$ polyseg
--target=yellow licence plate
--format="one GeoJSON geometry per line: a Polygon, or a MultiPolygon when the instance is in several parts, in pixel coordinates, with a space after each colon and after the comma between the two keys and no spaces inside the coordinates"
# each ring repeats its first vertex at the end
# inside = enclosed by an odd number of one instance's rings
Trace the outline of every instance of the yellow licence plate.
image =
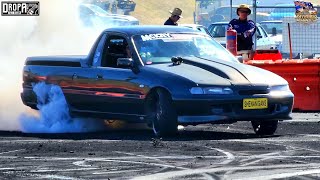
{"type": "Polygon", "coordinates": [[[253,109],[264,109],[268,108],[268,99],[266,98],[251,98],[249,99],[243,99],[243,108],[244,110],[253,109]]]}

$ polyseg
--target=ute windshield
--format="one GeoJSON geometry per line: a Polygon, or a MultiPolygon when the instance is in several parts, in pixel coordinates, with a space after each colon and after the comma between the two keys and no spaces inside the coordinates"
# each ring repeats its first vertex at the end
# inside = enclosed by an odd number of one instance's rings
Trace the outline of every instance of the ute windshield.
{"type": "Polygon", "coordinates": [[[197,57],[206,59],[211,60],[216,60],[218,59],[222,61],[238,62],[235,57],[224,48],[220,44],[215,41],[209,36],[204,34],[178,33],[160,33],[156,34],[151,34],[137,35],[133,36],[134,43],[138,52],[137,52],[144,64],[146,65],[162,63],[171,63],[171,57],[180,57],[184,58],[193,57],[197,57]]]}

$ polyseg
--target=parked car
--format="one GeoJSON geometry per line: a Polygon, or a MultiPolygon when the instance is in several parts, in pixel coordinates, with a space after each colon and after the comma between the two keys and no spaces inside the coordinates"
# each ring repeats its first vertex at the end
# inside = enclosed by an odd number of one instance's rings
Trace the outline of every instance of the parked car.
{"type": "Polygon", "coordinates": [[[203,26],[204,25],[194,24],[179,24],[179,26],[186,27],[196,30],[202,32],[211,36],[211,34],[208,30],[207,27],[203,26]]]}
{"type": "MultiPolygon", "coordinates": [[[[282,57],[285,59],[287,59],[291,56],[289,55],[291,54],[283,52],[282,46],[283,36],[282,32],[283,28],[283,25],[281,20],[275,20],[271,21],[264,21],[260,22],[261,26],[267,31],[268,35],[276,44],[277,49],[282,53],[282,57]]],[[[298,53],[293,53],[293,59],[298,59],[300,58],[300,54],[298,53]]],[[[305,57],[309,57],[313,55],[308,54],[305,54],[305,57]]]]}
{"type": "Polygon", "coordinates": [[[277,130],[278,120],[290,119],[294,96],[289,88],[287,81],[272,72],[241,63],[228,51],[207,35],[195,31],[189,28],[170,26],[120,26],[107,29],[101,33],[87,56],[44,56],[27,58],[23,70],[23,90],[21,97],[24,104],[33,108],[37,109],[38,98],[33,90],[33,86],[38,83],[44,82],[48,85],[57,86],[61,88],[67,103],[69,111],[73,114],[104,119],[117,119],[129,122],[148,123],[156,135],[172,135],[176,133],[178,124],[187,125],[193,125],[209,123],[232,123],[238,121],[251,121],[255,133],[261,135],[271,135],[277,130]],[[131,52],[131,57],[128,57],[127,46],[131,52]]]}
{"type": "MultiPolygon", "coordinates": [[[[238,18],[238,14],[237,16],[236,11],[238,7],[239,6],[233,6],[232,9],[232,17],[230,17],[231,15],[231,10],[230,6],[223,6],[209,12],[208,13],[210,23],[219,22],[230,21],[235,18],[238,18]]],[[[261,12],[257,12],[256,22],[264,21],[269,19],[270,14],[269,13],[261,12]]],[[[251,16],[249,16],[249,18],[254,18],[251,16]]],[[[201,24],[203,23],[198,23],[201,24]]]]}
{"type": "MultiPolygon", "coordinates": [[[[211,23],[225,21],[230,21],[230,1],[228,0],[196,0],[195,22],[202,25],[209,26],[211,23]],[[224,17],[228,17],[225,19],[221,18],[221,16],[215,16],[219,18],[214,18],[215,13],[216,14],[220,14],[224,17]]],[[[257,21],[255,21],[259,23],[261,21],[269,20],[268,16],[273,8],[261,8],[259,7],[266,6],[273,7],[278,4],[289,4],[294,3],[293,0],[257,0],[257,8],[258,14],[257,21]]],[[[245,4],[252,5],[252,0],[233,0],[232,3],[233,6],[232,11],[233,15],[232,18],[236,18],[236,8],[241,4],[245,4]]]]}
{"type": "Polygon", "coordinates": [[[108,0],[82,0],[82,3],[97,5],[98,6],[104,10],[108,12],[110,8],[110,1],[108,0]]]}
{"type": "Polygon", "coordinates": [[[277,44],[277,48],[280,50],[281,50],[282,38],[282,33],[283,25],[281,20],[276,20],[272,21],[264,21],[260,22],[260,24],[266,31],[269,37],[277,44]]]}
{"type": "MultiPolygon", "coordinates": [[[[208,28],[208,29],[212,36],[217,41],[222,45],[225,47],[226,47],[226,31],[228,27],[229,22],[215,22],[217,23],[212,23],[208,28]]],[[[261,25],[257,23],[256,25],[257,29],[256,34],[257,32],[257,49],[276,49],[276,43],[269,37],[267,33],[261,25]]]]}
{"type": "Polygon", "coordinates": [[[295,14],[296,10],[294,4],[295,3],[290,3],[292,4],[279,4],[275,6],[275,7],[270,14],[270,16],[269,20],[281,20],[285,17],[295,17],[295,14]]]}
{"type": "Polygon", "coordinates": [[[125,15],[113,14],[107,12],[100,7],[96,5],[92,4],[84,4],[84,3],[79,5],[79,12],[80,18],[82,22],[85,26],[96,27],[104,29],[110,27],[114,26],[135,25],[139,25],[139,20],[135,18],[132,16],[125,15]]]}
{"type": "Polygon", "coordinates": [[[120,10],[126,15],[129,15],[129,13],[135,10],[136,4],[134,1],[135,0],[111,0],[113,1],[107,0],[82,0],[82,3],[94,4],[100,7],[105,11],[117,14],[119,13],[119,9],[120,10]]]}
{"type": "Polygon", "coordinates": [[[292,4],[292,5],[294,4],[294,0],[263,0],[261,1],[257,1],[260,2],[256,5],[259,7],[260,6],[275,6],[281,4],[292,4]]]}

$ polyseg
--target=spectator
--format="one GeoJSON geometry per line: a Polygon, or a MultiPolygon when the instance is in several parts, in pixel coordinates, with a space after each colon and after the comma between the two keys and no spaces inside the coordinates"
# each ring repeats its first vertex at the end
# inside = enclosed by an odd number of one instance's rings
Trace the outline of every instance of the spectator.
{"type": "Polygon", "coordinates": [[[173,25],[177,26],[178,25],[177,22],[181,17],[182,19],[181,13],[182,15],[182,10],[179,8],[174,8],[174,10],[172,11],[168,11],[172,14],[171,15],[168,19],[164,24],[165,25],[173,25]]]}
{"type": "Polygon", "coordinates": [[[248,20],[248,16],[251,14],[251,10],[248,5],[242,4],[237,8],[237,14],[239,17],[238,19],[234,19],[229,22],[229,29],[235,29],[237,32],[237,47],[238,51],[245,50],[252,50],[253,42],[253,36],[256,30],[256,28],[255,24],[252,20],[248,20]]]}

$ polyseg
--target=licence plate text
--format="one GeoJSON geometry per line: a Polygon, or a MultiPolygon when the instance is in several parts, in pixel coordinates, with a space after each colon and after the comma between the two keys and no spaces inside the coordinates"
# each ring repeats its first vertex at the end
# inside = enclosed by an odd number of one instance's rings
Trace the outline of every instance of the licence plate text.
{"type": "Polygon", "coordinates": [[[264,109],[268,108],[268,99],[266,98],[252,98],[250,99],[243,99],[243,108],[244,110],[253,109],[264,109]]]}

